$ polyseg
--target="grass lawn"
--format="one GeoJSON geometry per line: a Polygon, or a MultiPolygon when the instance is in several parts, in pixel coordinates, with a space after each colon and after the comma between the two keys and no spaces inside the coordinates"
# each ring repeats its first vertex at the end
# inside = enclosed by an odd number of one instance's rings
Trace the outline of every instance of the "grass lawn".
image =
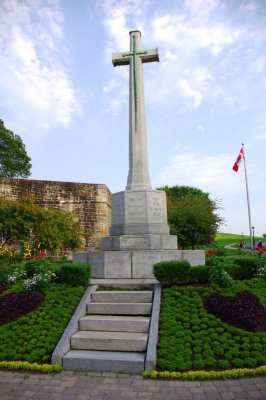
{"type": "MultiPolygon", "coordinates": [[[[241,235],[237,234],[225,233],[219,233],[221,232],[217,233],[215,238],[215,242],[212,247],[208,246],[202,248],[207,251],[210,250],[214,249],[219,250],[217,249],[222,250],[223,254],[220,255],[229,256],[237,255],[239,254],[239,250],[240,242],[242,239],[241,235]],[[231,244],[234,249],[226,249],[225,246],[226,246],[231,244]]],[[[244,235],[243,238],[246,242],[248,245],[250,242],[250,236],[244,235]]],[[[264,238],[258,237],[254,236],[255,244],[260,240],[266,241],[264,238]]],[[[250,248],[247,244],[246,249],[250,248]]]]}
{"type": "MultiPolygon", "coordinates": [[[[237,247],[239,247],[239,244],[242,239],[242,236],[237,234],[225,233],[217,233],[215,238],[215,242],[216,246],[220,247],[224,247],[224,246],[233,244],[237,244],[237,247]]],[[[250,236],[244,235],[243,238],[247,243],[250,243],[250,236]]],[[[254,238],[255,242],[256,243],[263,238],[255,236],[254,238]]]]}
{"type": "MultiPolygon", "coordinates": [[[[246,367],[251,368],[266,364],[266,336],[265,325],[261,332],[253,332],[233,326],[222,321],[214,315],[207,312],[203,304],[202,298],[214,292],[210,287],[196,287],[184,286],[163,289],[160,319],[157,368],[169,371],[205,370],[236,368],[246,367]]],[[[253,279],[246,281],[234,281],[232,289],[222,290],[226,294],[231,295],[243,290],[249,290],[258,296],[262,305],[266,310],[266,282],[258,279],[253,279]]]]}

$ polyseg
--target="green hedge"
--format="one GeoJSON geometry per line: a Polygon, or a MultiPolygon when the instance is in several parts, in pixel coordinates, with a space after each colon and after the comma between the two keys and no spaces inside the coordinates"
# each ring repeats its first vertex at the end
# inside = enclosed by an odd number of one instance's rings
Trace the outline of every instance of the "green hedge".
{"type": "Polygon", "coordinates": [[[153,272],[156,279],[164,286],[172,286],[178,284],[183,284],[189,282],[190,272],[191,266],[189,262],[185,260],[168,260],[170,261],[165,261],[157,263],[153,265],[153,272]]]}
{"type": "Polygon", "coordinates": [[[60,267],[59,268],[54,270],[55,273],[57,277],[57,282],[71,285],[72,286],[86,286],[88,283],[91,276],[91,268],[90,264],[82,263],[67,263],[65,264],[61,264],[56,267],[60,267]]]}
{"type": "Polygon", "coordinates": [[[200,265],[198,266],[192,266],[190,270],[190,275],[189,282],[194,283],[208,283],[209,281],[209,274],[210,266],[204,265],[200,265]]]}
{"type": "Polygon", "coordinates": [[[234,278],[237,279],[250,279],[256,276],[256,275],[262,264],[261,260],[255,256],[241,256],[243,257],[230,258],[237,267],[241,267],[235,269],[235,273],[239,274],[238,275],[238,278],[234,278]]]}
{"type": "Polygon", "coordinates": [[[91,265],[84,263],[73,263],[72,261],[66,260],[59,261],[54,262],[48,259],[42,259],[38,260],[28,260],[25,266],[28,279],[31,278],[34,274],[38,274],[38,272],[43,272],[48,270],[53,272],[56,276],[56,282],[73,286],[85,286],[88,284],[91,274],[91,265]]]}
{"type": "Polygon", "coordinates": [[[218,264],[222,264],[226,272],[228,272],[233,279],[242,280],[255,278],[262,264],[262,260],[260,260],[256,255],[250,256],[243,255],[241,256],[221,257],[213,256],[215,257],[210,257],[206,259],[206,266],[214,266],[218,264]]]}

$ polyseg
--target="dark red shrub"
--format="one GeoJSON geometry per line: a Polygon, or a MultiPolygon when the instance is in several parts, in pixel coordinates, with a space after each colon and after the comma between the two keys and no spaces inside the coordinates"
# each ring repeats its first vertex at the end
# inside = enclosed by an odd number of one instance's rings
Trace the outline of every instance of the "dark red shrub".
{"type": "Polygon", "coordinates": [[[0,297],[0,324],[6,323],[16,319],[24,315],[38,307],[44,299],[44,295],[40,293],[36,292],[32,292],[18,293],[14,292],[0,297]]]}
{"type": "Polygon", "coordinates": [[[240,327],[255,331],[260,324],[263,318],[264,312],[263,308],[257,296],[252,293],[248,291],[240,291],[236,296],[231,297],[216,293],[211,295],[206,298],[205,303],[207,310],[223,320],[224,321],[230,323],[235,324],[240,327]]]}

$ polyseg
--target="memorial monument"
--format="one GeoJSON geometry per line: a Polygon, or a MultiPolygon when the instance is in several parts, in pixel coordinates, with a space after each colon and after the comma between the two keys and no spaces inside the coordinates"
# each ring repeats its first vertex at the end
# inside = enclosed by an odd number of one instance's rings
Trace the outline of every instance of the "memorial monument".
{"type": "Polygon", "coordinates": [[[166,196],[164,191],[153,190],[150,181],[148,166],[147,140],[143,77],[143,63],[159,61],[158,49],[142,50],[141,45],[141,31],[130,31],[130,52],[114,53],[112,59],[114,67],[119,66],[129,65],[129,169],[126,190],[112,194],[112,221],[108,237],[101,238],[100,252],[90,253],[74,253],[73,257],[74,261],[86,261],[92,265],[92,278],[118,278],[123,279],[134,278],[138,279],[153,278],[153,264],[160,261],[176,259],[186,259],[193,265],[205,264],[204,251],[188,251],[178,250],[177,243],[177,237],[169,234],[169,228],[167,222],[166,196]]]}

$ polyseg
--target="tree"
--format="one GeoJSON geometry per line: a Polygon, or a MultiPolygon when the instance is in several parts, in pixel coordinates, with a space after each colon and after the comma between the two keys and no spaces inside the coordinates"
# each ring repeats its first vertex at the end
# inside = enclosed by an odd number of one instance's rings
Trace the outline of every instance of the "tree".
{"type": "Polygon", "coordinates": [[[212,244],[214,241],[216,232],[224,219],[214,212],[219,208],[218,201],[211,200],[208,193],[206,193],[196,188],[184,186],[177,186],[171,187],[165,186],[158,189],[165,191],[167,196],[168,220],[171,234],[178,236],[179,245],[183,248],[190,247],[195,250],[195,246],[212,244]]]}
{"type": "Polygon", "coordinates": [[[10,242],[26,241],[27,242],[33,241],[39,244],[42,249],[52,250],[65,249],[76,249],[81,245],[79,223],[75,216],[71,213],[52,208],[46,209],[35,204],[33,199],[29,198],[20,200],[9,200],[0,196],[0,235],[2,238],[2,246],[10,242]]]}
{"type": "Polygon", "coordinates": [[[26,178],[30,175],[31,163],[30,164],[31,158],[27,154],[24,144],[20,136],[16,135],[11,131],[6,128],[2,120],[0,120],[0,176],[4,177],[15,178],[21,177],[22,178],[26,178]]]}

